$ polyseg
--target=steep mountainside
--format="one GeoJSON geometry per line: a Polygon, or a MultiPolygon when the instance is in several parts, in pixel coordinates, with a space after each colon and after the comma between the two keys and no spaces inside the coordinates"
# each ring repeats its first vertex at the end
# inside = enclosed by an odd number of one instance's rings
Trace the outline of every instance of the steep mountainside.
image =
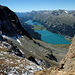
{"type": "Polygon", "coordinates": [[[16,36],[17,38],[17,35],[25,35],[29,37],[30,39],[30,35],[28,33],[21,25],[18,18],[14,12],[9,9],[9,8],[4,6],[0,6],[0,30],[2,33],[2,35],[12,36],[16,36]]]}
{"type": "Polygon", "coordinates": [[[25,20],[31,19],[32,20],[40,23],[44,26],[50,31],[54,33],[60,34],[68,36],[73,37],[75,33],[75,16],[74,15],[75,11],[71,11],[61,10],[55,10],[53,11],[33,11],[29,13],[28,12],[25,16],[25,20]]]}
{"type": "MultiPolygon", "coordinates": [[[[41,40],[41,35],[38,33],[33,30],[35,29],[31,29],[34,27],[32,25],[28,25],[28,24],[24,22],[26,21],[22,18],[25,16],[22,16],[22,17],[18,15],[20,22],[23,27],[24,29],[25,27],[25,29],[29,34],[32,38],[41,40]]],[[[22,14],[21,12],[20,14],[22,14]]],[[[17,14],[17,13],[16,12],[16,14],[17,14]]]]}
{"type": "Polygon", "coordinates": [[[37,72],[33,75],[75,75],[75,38],[74,36],[72,43],[69,48],[69,50],[65,56],[62,60],[60,64],[60,66],[56,67],[52,67],[48,69],[38,72],[37,72]]]}

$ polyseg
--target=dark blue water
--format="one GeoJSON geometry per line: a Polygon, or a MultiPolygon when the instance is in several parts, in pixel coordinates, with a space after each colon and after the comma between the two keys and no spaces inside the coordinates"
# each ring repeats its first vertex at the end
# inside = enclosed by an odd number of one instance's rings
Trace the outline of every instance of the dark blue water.
{"type": "MultiPolygon", "coordinates": [[[[64,38],[64,36],[50,32],[47,30],[38,30],[34,32],[38,32],[41,36],[41,40],[43,40],[45,42],[53,44],[70,44],[72,42],[70,42],[64,38]]],[[[29,21],[25,21],[30,25],[35,25],[33,24],[42,25],[36,22],[34,22],[31,20],[27,20],[29,21]]]]}

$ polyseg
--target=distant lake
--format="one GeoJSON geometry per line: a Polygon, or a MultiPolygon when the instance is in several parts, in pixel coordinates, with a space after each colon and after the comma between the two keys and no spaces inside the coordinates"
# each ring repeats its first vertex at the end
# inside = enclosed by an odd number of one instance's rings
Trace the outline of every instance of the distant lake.
{"type": "Polygon", "coordinates": [[[33,22],[32,20],[27,20],[29,21],[24,22],[30,25],[41,25],[41,24],[37,22],[33,22]]]}
{"type": "MultiPolygon", "coordinates": [[[[66,38],[62,35],[56,34],[51,32],[47,30],[38,30],[34,32],[38,32],[41,36],[41,40],[48,43],[53,44],[70,44],[71,42],[65,39],[66,38]]],[[[25,22],[28,23],[30,25],[35,25],[33,24],[42,25],[36,22],[31,21],[33,20],[29,20],[25,22]]]]}
{"type": "Polygon", "coordinates": [[[34,32],[39,32],[37,33],[41,34],[41,40],[43,40],[45,42],[53,44],[70,44],[72,42],[70,42],[64,38],[64,36],[50,32],[46,30],[38,30],[34,32]]]}

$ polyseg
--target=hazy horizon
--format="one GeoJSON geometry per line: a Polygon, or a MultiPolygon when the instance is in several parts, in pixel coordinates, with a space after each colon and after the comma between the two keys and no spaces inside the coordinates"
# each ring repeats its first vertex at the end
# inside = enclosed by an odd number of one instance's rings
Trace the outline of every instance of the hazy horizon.
{"type": "Polygon", "coordinates": [[[74,6],[75,8],[75,0],[7,0],[3,1],[5,0],[0,0],[0,5],[7,6],[8,7],[15,12],[29,12],[34,11],[47,10],[60,10],[58,9],[67,10],[75,10],[74,6]]]}

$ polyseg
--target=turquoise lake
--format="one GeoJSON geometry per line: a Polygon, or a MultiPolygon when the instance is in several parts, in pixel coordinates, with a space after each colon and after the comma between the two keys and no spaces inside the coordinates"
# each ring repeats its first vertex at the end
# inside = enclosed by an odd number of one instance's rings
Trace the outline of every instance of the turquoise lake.
{"type": "Polygon", "coordinates": [[[24,22],[30,25],[41,25],[41,24],[37,22],[33,22],[32,20],[27,20],[29,21],[24,22]]]}
{"type": "MultiPolygon", "coordinates": [[[[41,40],[48,43],[53,44],[70,44],[71,42],[65,39],[66,38],[62,35],[56,34],[51,32],[47,30],[38,30],[34,32],[38,32],[41,36],[41,40]]],[[[38,25],[42,25],[36,22],[31,22],[33,21],[29,20],[25,22],[28,23],[30,25],[34,25],[34,24],[38,25]]]]}
{"type": "Polygon", "coordinates": [[[64,36],[50,32],[46,30],[38,30],[34,32],[39,32],[37,33],[41,34],[41,40],[43,40],[45,42],[53,44],[70,44],[72,42],[67,41],[64,37],[64,36]]]}

